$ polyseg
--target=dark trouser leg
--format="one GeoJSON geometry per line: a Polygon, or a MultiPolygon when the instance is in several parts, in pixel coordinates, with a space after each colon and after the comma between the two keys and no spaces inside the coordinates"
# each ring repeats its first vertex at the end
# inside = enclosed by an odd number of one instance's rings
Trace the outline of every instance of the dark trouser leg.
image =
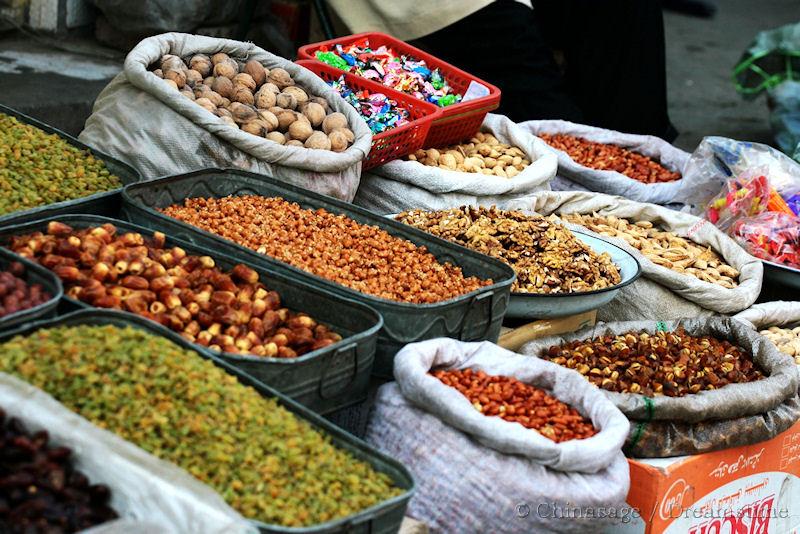
{"type": "Polygon", "coordinates": [[[678,135],[668,118],[663,20],[660,0],[570,0],[556,3],[558,7],[547,1],[535,2],[538,23],[547,28],[548,43],[564,51],[566,62],[566,77],[569,93],[583,112],[587,123],[620,131],[657,135],[671,141],[678,135]]]}
{"type": "Polygon", "coordinates": [[[501,108],[497,111],[516,121],[557,118],[579,122],[583,120],[583,114],[566,92],[566,86],[529,8],[511,0],[499,0],[458,22],[441,30],[417,40],[413,44],[462,69],[498,86],[502,92],[501,108]]]}

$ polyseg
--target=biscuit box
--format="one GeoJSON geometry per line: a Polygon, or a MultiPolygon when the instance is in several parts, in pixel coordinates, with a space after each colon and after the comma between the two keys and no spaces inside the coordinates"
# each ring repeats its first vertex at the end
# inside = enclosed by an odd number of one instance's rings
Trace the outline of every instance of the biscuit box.
{"type": "Polygon", "coordinates": [[[754,534],[800,534],[800,422],[796,422],[791,428],[770,440],[752,445],[697,455],[662,459],[630,459],[631,486],[626,503],[636,511],[630,520],[609,530],[606,534],[754,534]]]}

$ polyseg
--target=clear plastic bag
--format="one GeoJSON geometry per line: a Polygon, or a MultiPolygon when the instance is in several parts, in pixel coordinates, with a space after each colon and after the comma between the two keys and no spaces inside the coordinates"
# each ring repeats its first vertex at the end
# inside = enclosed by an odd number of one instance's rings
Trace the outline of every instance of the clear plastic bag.
{"type": "Polygon", "coordinates": [[[733,224],[731,232],[733,237],[752,255],[761,259],[800,269],[800,217],[784,213],[766,212],[757,216],[738,220],[733,224]]]}
{"type": "Polygon", "coordinates": [[[726,233],[738,219],[755,216],[767,210],[767,204],[769,203],[771,190],[769,182],[762,169],[755,169],[740,176],[727,180],[720,193],[707,204],[705,217],[726,233]]]}

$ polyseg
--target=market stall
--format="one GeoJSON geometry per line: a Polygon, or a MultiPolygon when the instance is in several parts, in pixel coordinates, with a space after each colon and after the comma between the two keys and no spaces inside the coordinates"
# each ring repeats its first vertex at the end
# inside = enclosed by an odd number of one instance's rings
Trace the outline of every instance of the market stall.
{"type": "Polygon", "coordinates": [[[0,526],[127,532],[149,528],[167,532],[572,532],[725,532],[784,533],[799,527],[800,441],[800,310],[797,302],[758,303],[764,282],[785,291],[800,287],[800,165],[768,147],[709,136],[691,155],[662,140],[560,121],[515,122],[493,113],[502,97],[499,88],[383,33],[368,33],[304,46],[296,63],[244,42],[174,33],[147,38],[129,53],[123,72],[101,93],[79,141],[5,107],[0,112],[0,449],[0,526]]]}

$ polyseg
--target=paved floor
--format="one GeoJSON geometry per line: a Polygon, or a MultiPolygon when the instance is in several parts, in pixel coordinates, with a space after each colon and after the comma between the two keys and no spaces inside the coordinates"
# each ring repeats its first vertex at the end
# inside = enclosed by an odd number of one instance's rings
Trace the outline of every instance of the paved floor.
{"type": "Polygon", "coordinates": [[[671,119],[681,134],[675,144],[687,150],[693,150],[705,135],[718,135],[744,140],[770,142],[767,106],[763,96],[756,101],[746,102],[736,93],[731,78],[732,69],[758,31],[800,21],[800,0],[715,0],[719,7],[714,19],[700,19],[667,12],[665,16],[669,100],[671,119]]]}

